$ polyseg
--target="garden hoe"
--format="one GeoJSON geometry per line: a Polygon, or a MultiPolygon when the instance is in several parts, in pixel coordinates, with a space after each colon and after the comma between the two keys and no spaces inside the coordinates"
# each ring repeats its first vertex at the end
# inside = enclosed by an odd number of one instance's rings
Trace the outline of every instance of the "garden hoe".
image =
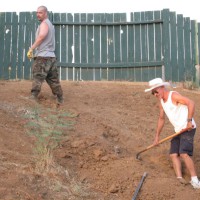
{"type": "Polygon", "coordinates": [[[158,144],[154,145],[151,145],[141,151],[136,154],[136,159],[140,160],[140,159],[139,155],[144,152],[162,143],[175,137],[188,130],[188,128],[186,128],[177,133],[175,133],[159,141],[158,144]]]}

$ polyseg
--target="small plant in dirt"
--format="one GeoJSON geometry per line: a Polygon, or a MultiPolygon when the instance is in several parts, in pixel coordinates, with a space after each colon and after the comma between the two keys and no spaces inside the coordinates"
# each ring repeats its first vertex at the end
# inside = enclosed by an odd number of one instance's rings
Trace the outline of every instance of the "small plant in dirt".
{"type": "Polygon", "coordinates": [[[70,177],[69,173],[66,169],[55,162],[53,155],[53,150],[59,146],[61,140],[68,136],[66,133],[68,129],[74,125],[76,115],[72,114],[72,113],[59,110],[54,110],[42,108],[38,106],[28,112],[23,116],[27,119],[27,123],[25,127],[29,135],[34,136],[35,140],[35,143],[33,151],[34,153],[34,168],[33,166],[34,173],[38,174],[40,178],[41,185],[45,185],[45,186],[50,192],[53,196],[54,199],[78,199],[77,197],[83,198],[87,198],[88,194],[85,187],[81,182],[77,181],[72,177],[70,177]]]}
{"type": "Polygon", "coordinates": [[[53,160],[52,152],[59,144],[59,143],[63,136],[63,133],[67,131],[67,129],[73,125],[75,121],[71,120],[71,119],[75,117],[73,114],[62,111],[58,111],[43,109],[39,107],[35,107],[34,109],[26,114],[25,117],[28,121],[26,125],[27,133],[34,136],[36,140],[35,143],[34,149],[35,161],[35,170],[39,173],[48,173],[53,165],[54,165],[53,160]]]}

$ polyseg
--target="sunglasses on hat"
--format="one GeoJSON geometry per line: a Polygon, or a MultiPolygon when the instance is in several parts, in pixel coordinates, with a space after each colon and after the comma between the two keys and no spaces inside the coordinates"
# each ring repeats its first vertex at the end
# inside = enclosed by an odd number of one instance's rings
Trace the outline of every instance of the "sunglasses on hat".
{"type": "Polygon", "coordinates": [[[152,93],[151,91],[152,95],[158,94],[158,91],[154,89],[153,91],[152,89],[152,93]]]}

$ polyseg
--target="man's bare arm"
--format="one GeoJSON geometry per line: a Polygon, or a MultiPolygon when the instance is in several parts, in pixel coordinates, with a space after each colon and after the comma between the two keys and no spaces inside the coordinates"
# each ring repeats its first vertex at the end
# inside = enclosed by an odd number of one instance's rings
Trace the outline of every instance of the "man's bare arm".
{"type": "Polygon", "coordinates": [[[46,37],[48,33],[48,26],[46,22],[42,22],[40,26],[40,29],[39,34],[35,41],[31,47],[31,49],[34,49],[38,47],[46,37]]]}

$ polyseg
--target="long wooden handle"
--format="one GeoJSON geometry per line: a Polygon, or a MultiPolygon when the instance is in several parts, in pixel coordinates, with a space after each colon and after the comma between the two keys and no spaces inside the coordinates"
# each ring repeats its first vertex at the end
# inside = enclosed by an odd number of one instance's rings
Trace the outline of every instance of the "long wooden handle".
{"type": "Polygon", "coordinates": [[[154,145],[151,145],[141,151],[136,154],[136,159],[138,159],[140,154],[158,145],[162,143],[175,137],[188,130],[188,128],[186,128],[177,133],[175,133],[159,141],[158,144],[154,145]]]}

